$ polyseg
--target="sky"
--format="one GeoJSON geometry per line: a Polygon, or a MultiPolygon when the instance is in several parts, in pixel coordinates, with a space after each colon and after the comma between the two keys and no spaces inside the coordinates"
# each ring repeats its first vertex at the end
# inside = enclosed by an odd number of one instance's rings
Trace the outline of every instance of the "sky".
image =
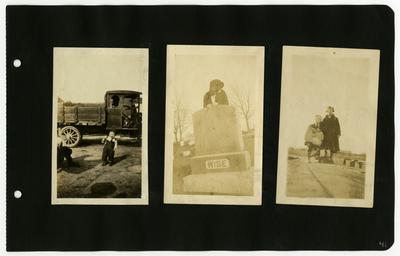
{"type": "Polygon", "coordinates": [[[377,95],[372,95],[369,85],[370,64],[368,58],[340,57],[328,57],[308,55],[293,55],[291,72],[286,73],[291,76],[290,82],[282,92],[282,98],[285,97],[286,107],[287,112],[283,113],[284,126],[291,128],[282,134],[291,146],[296,147],[304,147],[304,135],[307,128],[314,120],[314,116],[318,114],[324,117],[327,106],[333,106],[335,110],[335,114],[339,120],[341,128],[340,146],[341,150],[348,150],[359,153],[365,153],[366,147],[365,141],[369,139],[371,135],[371,127],[376,125],[371,117],[376,115],[376,107],[370,104],[377,95]]]}
{"type": "Polygon", "coordinates": [[[54,53],[54,82],[55,96],[60,98],[65,101],[69,101],[83,103],[100,103],[104,101],[105,92],[109,90],[133,90],[142,92],[143,88],[147,88],[148,76],[148,51],[144,49],[103,48],[55,48],[54,53]]]}
{"type": "MultiPolygon", "coordinates": [[[[203,96],[209,89],[209,84],[211,80],[218,79],[224,82],[224,89],[231,104],[235,102],[235,98],[232,91],[234,89],[240,92],[248,92],[253,103],[254,110],[256,80],[257,76],[256,59],[255,55],[234,55],[236,54],[218,55],[207,54],[199,55],[188,55],[177,55],[175,58],[174,80],[171,84],[174,95],[182,100],[182,103],[189,112],[193,113],[203,108],[203,96]]],[[[241,120],[242,131],[246,129],[243,117],[241,120]]],[[[189,123],[188,135],[192,132],[192,125],[189,123]]],[[[254,122],[251,118],[249,127],[254,128],[254,122]]],[[[191,120],[191,114],[189,119],[191,120]]]]}

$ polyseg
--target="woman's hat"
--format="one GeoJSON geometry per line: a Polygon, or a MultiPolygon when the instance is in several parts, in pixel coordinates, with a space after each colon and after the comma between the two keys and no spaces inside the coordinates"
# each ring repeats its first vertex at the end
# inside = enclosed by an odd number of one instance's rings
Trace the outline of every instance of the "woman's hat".
{"type": "Polygon", "coordinates": [[[334,112],[334,108],[332,106],[328,106],[327,109],[328,111],[329,109],[333,111],[331,112],[334,112]]]}
{"type": "Polygon", "coordinates": [[[220,80],[219,79],[215,79],[211,81],[210,84],[210,88],[214,87],[218,89],[218,90],[223,88],[224,87],[224,83],[220,80]]]}

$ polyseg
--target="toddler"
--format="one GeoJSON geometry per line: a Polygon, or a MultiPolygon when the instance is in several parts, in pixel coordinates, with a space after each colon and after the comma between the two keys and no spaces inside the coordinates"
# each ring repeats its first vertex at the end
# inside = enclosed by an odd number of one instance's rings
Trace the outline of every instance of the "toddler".
{"type": "Polygon", "coordinates": [[[104,144],[102,155],[102,161],[103,161],[102,165],[104,166],[108,164],[111,166],[113,165],[114,159],[114,153],[117,147],[117,141],[115,137],[115,132],[111,131],[110,131],[108,136],[102,139],[102,144],[104,144]]]}

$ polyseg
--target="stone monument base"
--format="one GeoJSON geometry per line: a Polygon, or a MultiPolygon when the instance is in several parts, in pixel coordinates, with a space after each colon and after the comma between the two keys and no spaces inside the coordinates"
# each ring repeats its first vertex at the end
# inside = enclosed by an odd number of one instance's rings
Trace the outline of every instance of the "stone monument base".
{"type": "Polygon", "coordinates": [[[249,170],[251,162],[249,153],[246,151],[242,151],[240,152],[236,152],[216,154],[204,155],[192,157],[190,161],[191,169],[191,174],[211,173],[220,172],[241,172],[249,170]]]}
{"type": "Polygon", "coordinates": [[[236,195],[243,196],[253,196],[253,185],[254,175],[252,169],[247,171],[235,172],[220,172],[214,173],[192,174],[187,176],[183,178],[183,189],[185,193],[204,194],[236,195]]]}

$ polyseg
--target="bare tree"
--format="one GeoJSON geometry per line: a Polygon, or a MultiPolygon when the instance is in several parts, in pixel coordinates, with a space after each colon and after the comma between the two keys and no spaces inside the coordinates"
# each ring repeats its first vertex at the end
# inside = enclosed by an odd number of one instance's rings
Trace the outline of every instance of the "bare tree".
{"type": "Polygon", "coordinates": [[[189,115],[188,111],[184,106],[180,97],[176,97],[178,98],[176,101],[174,112],[174,133],[175,143],[179,143],[184,140],[183,139],[183,135],[186,130],[188,127],[188,119],[189,115]]]}
{"type": "Polygon", "coordinates": [[[248,132],[251,128],[250,125],[250,121],[254,114],[253,102],[252,102],[250,89],[248,88],[239,89],[238,87],[232,87],[231,89],[233,96],[233,101],[232,99],[233,105],[234,105],[238,108],[240,113],[243,117],[245,121],[247,130],[248,132]]]}

